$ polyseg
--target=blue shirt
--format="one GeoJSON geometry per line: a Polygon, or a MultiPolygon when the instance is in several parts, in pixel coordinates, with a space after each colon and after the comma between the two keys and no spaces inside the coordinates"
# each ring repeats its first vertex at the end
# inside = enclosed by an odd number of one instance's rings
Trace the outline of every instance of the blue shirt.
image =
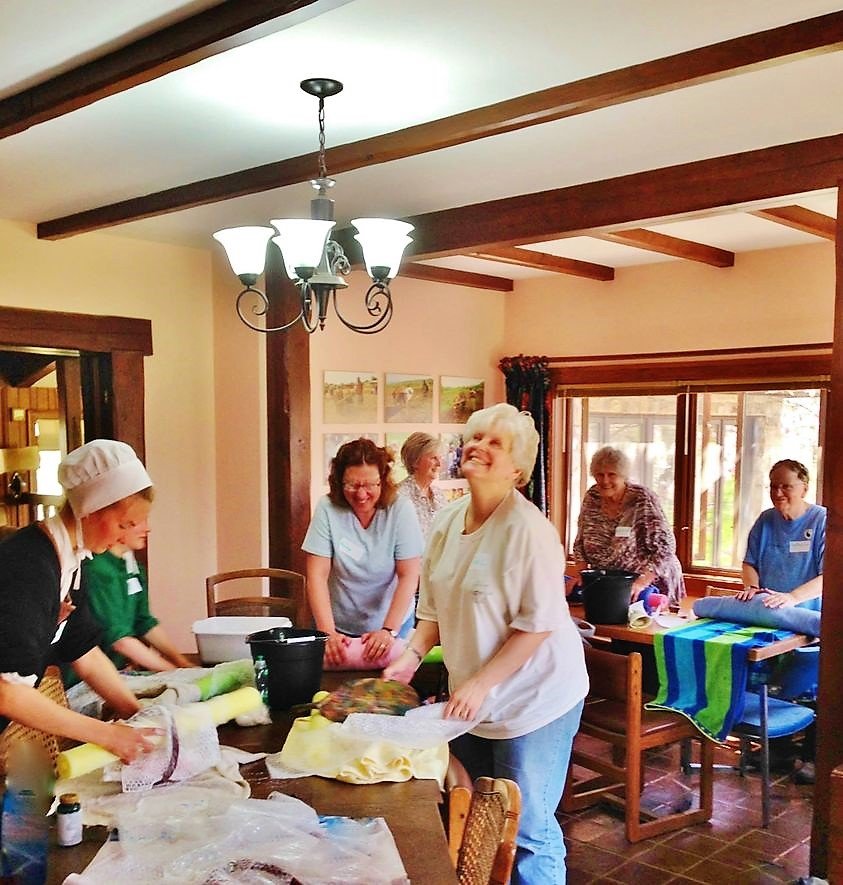
{"type": "MultiPolygon", "coordinates": [[[[338,507],[326,495],[318,502],[302,546],[304,552],[332,559],[328,587],[336,629],[344,633],[359,635],[382,627],[397,584],[395,561],[420,557],[425,547],[416,514],[409,500],[400,496],[388,508],[376,510],[372,521],[365,530],[351,509],[338,507]]],[[[413,614],[411,604],[404,618],[413,614]]]]}
{"type": "MultiPolygon", "coordinates": [[[[750,530],[744,562],[756,569],[762,587],[781,592],[789,592],[823,573],[827,510],[821,506],[810,503],[806,512],[795,520],[785,520],[775,508],[764,511],[750,530]]],[[[821,598],[817,598],[800,604],[813,610],[821,610],[821,598]]]]}

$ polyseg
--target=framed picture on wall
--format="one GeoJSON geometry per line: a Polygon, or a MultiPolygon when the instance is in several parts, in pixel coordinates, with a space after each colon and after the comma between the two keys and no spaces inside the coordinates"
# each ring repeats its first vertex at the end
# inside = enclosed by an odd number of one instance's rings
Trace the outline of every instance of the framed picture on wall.
{"type": "Polygon", "coordinates": [[[387,373],[385,378],[384,393],[384,421],[392,423],[433,423],[433,394],[434,378],[424,375],[387,373]]]}
{"type": "Polygon", "coordinates": [[[385,444],[387,448],[392,450],[395,459],[391,474],[394,482],[399,483],[408,475],[401,460],[400,453],[402,447],[411,432],[387,432],[385,435],[385,444]]]}
{"type": "Polygon", "coordinates": [[[377,422],[378,397],[378,375],[370,372],[350,371],[324,371],[323,406],[324,424],[351,424],[362,423],[373,424],[377,422]]]}
{"type": "Polygon", "coordinates": [[[440,376],[439,419],[441,423],[465,423],[473,412],[484,407],[484,383],[483,379],[477,379],[448,376],[440,376]]]}
{"type": "Polygon", "coordinates": [[[459,433],[441,433],[440,437],[442,445],[441,447],[443,459],[439,477],[442,480],[452,480],[461,478],[460,461],[462,455],[463,441],[463,436],[459,433]]]}
{"type": "Polygon", "coordinates": [[[377,443],[380,441],[380,435],[376,433],[363,432],[359,433],[329,433],[323,434],[323,480],[327,485],[331,462],[341,445],[354,439],[363,438],[370,439],[377,443]]]}

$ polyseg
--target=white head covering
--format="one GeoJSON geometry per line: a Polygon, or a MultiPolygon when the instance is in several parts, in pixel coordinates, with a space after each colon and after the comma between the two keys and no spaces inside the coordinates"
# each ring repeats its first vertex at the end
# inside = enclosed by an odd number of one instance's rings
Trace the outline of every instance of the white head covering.
{"type": "Polygon", "coordinates": [[[100,439],[91,441],[69,453],[61,462],[58,469],[58,479],[65,491],[67,499],[75,516],[78,520],[151,486],[152,482],[146,470],[129,444],[113,440],[100,439]]]}

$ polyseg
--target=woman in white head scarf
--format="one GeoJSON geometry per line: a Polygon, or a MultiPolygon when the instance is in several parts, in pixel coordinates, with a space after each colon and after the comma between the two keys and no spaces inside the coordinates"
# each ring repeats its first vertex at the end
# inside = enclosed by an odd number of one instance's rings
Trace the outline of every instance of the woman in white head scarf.
{"type": "Polygon", "coordinates": [[[115,668],[98,646],[99,631],[85,604],[75,606],[72,592],[79,587],[80,562],[91,554],[101,552],[119,540],[128,527],[147,517],[151,480],[130,445],[112,440],[94,440],[68,454],[59,466],[59,478],[68,499],[57,516],[26,526],[0,545],[0,732],[13,720],[64,737],[98,744],[128,762],[151,748],[156,729],[131,727],[118,722],[103,722],[66,709],[42,695],[35,689],[49,663],[67,663],[107,701],[119,716],[129,717],[141,708],[137,700],[123,684],[115,668]]]}

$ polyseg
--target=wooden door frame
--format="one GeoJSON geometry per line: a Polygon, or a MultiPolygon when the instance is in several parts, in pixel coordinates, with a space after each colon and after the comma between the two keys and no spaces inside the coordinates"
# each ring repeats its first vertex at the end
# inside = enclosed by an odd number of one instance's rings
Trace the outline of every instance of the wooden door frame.
{"type": "Polygon", "coordinates": [[[37,347],[48,350],[65,349],[109,355],[112,367],[112,383],[109,403],[114,437],[131,445],[141,459],[145,460],[144,393],[143,357],[153,354],[151,321],[137,318],[95,315],[5,307],[0,307],[0,346],[37,347]]]}

